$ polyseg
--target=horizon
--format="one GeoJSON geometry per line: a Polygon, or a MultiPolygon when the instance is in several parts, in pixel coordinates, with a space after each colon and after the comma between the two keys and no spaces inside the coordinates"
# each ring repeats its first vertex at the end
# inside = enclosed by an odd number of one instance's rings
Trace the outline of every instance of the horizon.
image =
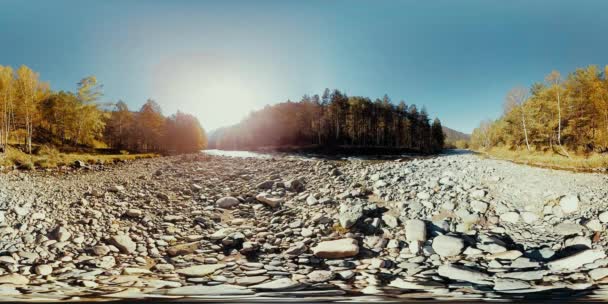
{"type": "Polygon", "coordinates": [[[124,101],[135,111],[149,98],[158,102],[166,115],[181,110],[194,114],[208,132],[237,123],[252,111],[286,100],[298,101],[305,94],[320,94],[324,88],[337,88],[349,95],[379,98],[386,93],[395,104],[402,100],[428,109],[431,118],[438,117],[445,126],[469,134],[484,119],[498,117],[502,111],[502,102],[509,89],[516,86],[528,87],[555,69],[566,75],[577,68],[593,64],[603,66],[603,52],[608,43],[598,38],[608,27],[596,13],[608,9],[608,3],[589,0],[585,6],[562,1],[508,2],[467,1],[453,2],[448,1],[418,2],[388,1],[377,3],[358,1],[312,1],[304,3],[272,1],[219,3],[204,1],[111,1],[84,3],[73,1],[39,2],[33,6],[24,1],[3,0],[0,15],[0,33],[11,47],[0,49],[0,65],[20,66],[24,64],[39,72],[42,80],[49,81],[54,90],[74,91],[79,79],[94,74],[104,86],[104,102],[124,101]]]}

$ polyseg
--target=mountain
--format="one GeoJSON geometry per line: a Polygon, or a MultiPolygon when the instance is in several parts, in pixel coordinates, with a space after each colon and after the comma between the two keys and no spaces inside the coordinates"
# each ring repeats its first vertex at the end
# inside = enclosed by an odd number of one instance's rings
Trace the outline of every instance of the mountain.
{"type": "Polygon", "coordinates": [[[461,132],[455,130],[447,127],[443,126],[443,131],[446,136],[446,143],[453,143],[460,140],[469,141],[472,135],[461,132]]]}

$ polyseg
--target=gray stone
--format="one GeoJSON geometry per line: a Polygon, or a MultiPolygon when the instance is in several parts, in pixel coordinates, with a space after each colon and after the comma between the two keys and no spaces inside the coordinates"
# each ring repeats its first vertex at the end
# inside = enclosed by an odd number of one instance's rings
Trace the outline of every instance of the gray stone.
{"type": "Polygon", "coordinates": [[[464,250],[465,244],[463,240],[459,238],[451,236],[444,235],[440,235],[433,239],[432,247],[435,252],[441,256],[446,257],[455,256],[460,254],[464,250]]]}

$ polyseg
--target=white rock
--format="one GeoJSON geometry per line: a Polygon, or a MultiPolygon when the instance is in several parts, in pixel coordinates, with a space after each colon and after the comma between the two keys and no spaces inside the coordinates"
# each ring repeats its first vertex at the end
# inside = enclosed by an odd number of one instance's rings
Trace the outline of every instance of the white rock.
{"type": "Polygon", "coordinates": [[[531,212],[523,212],[520,214],[522,221],[528,224],[536,224],[539,219],[539,218],[535,213],[531,212]]]}
{"type": "Polygon", "coordinates": [[[426,241],[427,237],[426,225],[424,221],[417,219],[407,220],[405,227],[406,239],[409,241],[418,241],[422,242],[426,241]]]}
{"type": "Polygon", "coordinates": [[[608,211],[606,211],[599,214],[598,219],[603,223],[608,223],[608,211]]]}
{"type": "Polygon", "coordinates": [[[520,215],[516,212],[507,212],[500,215],[500,220],[503,222],[514,224],[518,223],[520,219],[520,215]]]}
{"type": "Polygon", "coordinates": [[[313,249],[313,254],[318,257],[325,258],[338,258],[351,257],[357,255],[359,252],[359,248],[357,240],[350,238],[341,239],[330,241],[325,241],[320,243],[315,247],[313,249]]]}
{"type": "Polygon", "coordinates": [[[431,195],[427,192],[421,192],[417,193],[417,198],[421,200],[426,200],[430,199],[431,195]]]}
{"type": "Polygon", "coordinates": [[[562,197],[559,204],[563,213],[567,215],[575,212],[578,211],[579,205],[579,199],[577,195],[569,195],[562,197]]]}
{"type": "Polygon", "coordinates": [[[598,280],[608,276],[608,268],[598,268],[592,270],[588,273],[590,277],[594,280],[598,280]]]}
{"type": "Polygon", "coordinates": [[[591,220],[590,220],[585,223],[585,227],[586,227],[590,230],[596,232],[605,230],[602,224],[599,219],[593,219],[591,220]]]}
{"type": "Polygon", "coordinates": [[[484,202],[476,200],[475,200],[471,202],[470,205],[473,211],[480,213],[485,213],[487,210],[488,205],[484,202]]]}

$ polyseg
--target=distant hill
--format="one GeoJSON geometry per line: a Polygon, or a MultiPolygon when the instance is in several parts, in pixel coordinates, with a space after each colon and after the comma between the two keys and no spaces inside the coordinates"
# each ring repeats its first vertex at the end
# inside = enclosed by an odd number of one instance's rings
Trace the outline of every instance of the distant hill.
{"type": "Polygon", "coordinates": [[[461,132],[455,130],[447,127],[443,126],[443,131],[446,136],[446,143],[453,143],[460,140],[469,141],[472,135],[461,132]]]}

